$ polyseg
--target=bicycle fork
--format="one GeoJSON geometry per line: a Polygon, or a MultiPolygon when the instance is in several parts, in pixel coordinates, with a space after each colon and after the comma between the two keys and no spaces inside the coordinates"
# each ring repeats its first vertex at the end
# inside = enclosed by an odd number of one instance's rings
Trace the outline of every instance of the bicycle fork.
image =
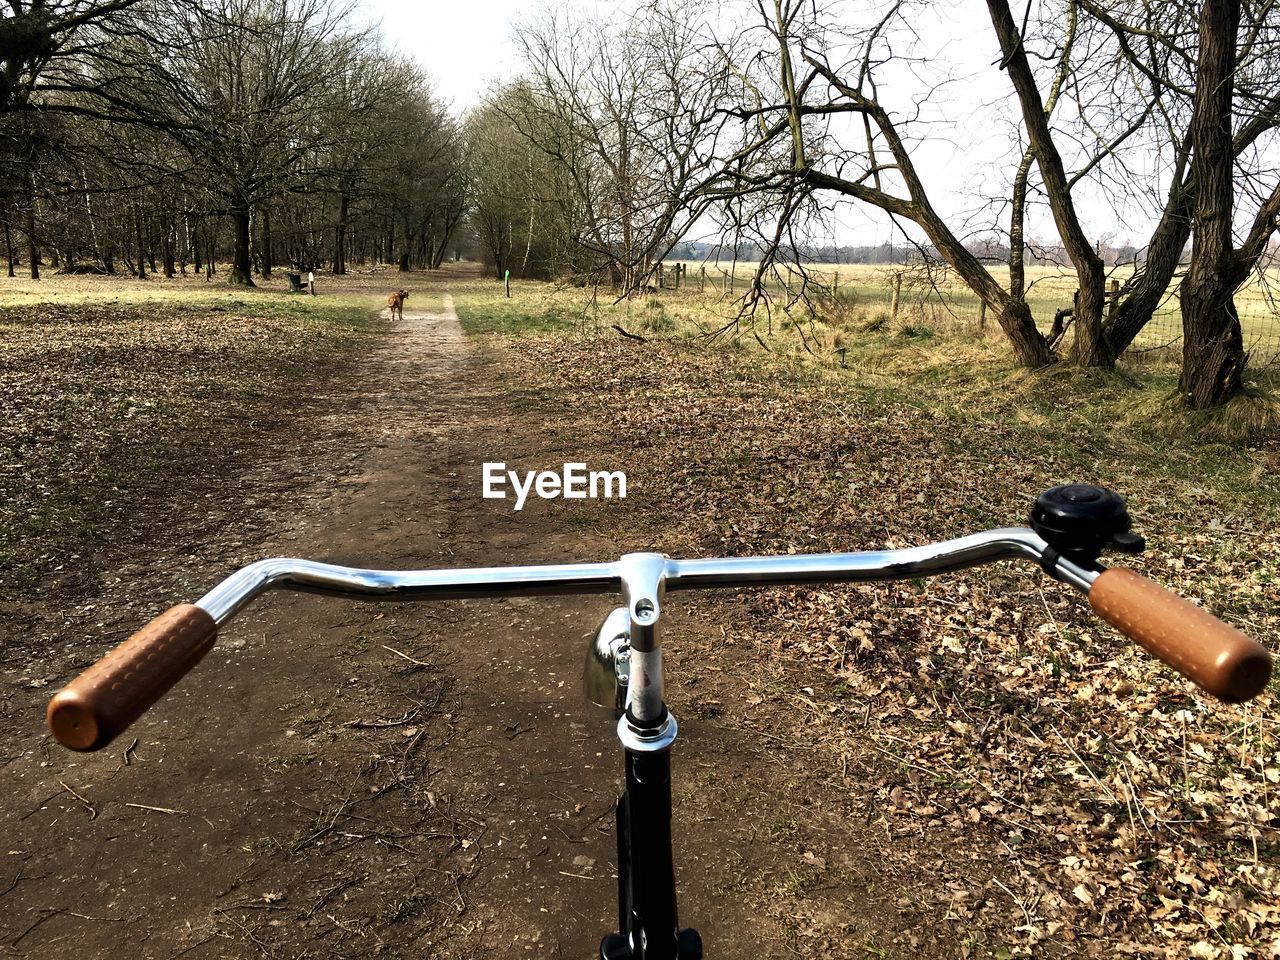
{"type": "Polygon", "coordinates": [[[622,559],[624,595],[628,605],[611,613],[598,633],[588,654],[585,686],[589,698],[618,712],[617,733],[624,750],[624,787],[616,806],[619,932],[605,935],[600,947],[601,960],[702,960],[702,944],[697,931],[678,927],[673,846],[670,750],[677,736],[677,722],[665,706],[659,626],[666,562],[659,554],[632,554],[622,559]]]}

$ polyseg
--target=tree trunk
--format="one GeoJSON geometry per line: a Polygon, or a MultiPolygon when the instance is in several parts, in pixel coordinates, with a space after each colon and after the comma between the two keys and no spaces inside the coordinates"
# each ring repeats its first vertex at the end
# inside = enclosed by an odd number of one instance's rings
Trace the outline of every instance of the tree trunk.
{"type": "Polygon", "coordinates": [[[165,277],[171,279],[175,276],[175,245],[174,228],[171,223],[166,225],[162,255],[163,259],[163,268],[165,277]]]}
{"type": "Polygon", "coordinates": [[[6,217],[5,224],[5,233],[7,264],[7,275],[10,279],[15,277],[15,256],[13,244],[11,225],[6,217]]]}
{"type": "Polygon", "coordinates": [[[1018,97],[1031,148],[1035,156],[1057,230],[1077,273],[1080,293],[1075,311],[1075,342],[1072,359],[1081,366],[1114,366],[1114,359],[1102,329],[1105,300],[1105,266],[1081,227],[1064,164],[1049,127],[1048,114],[1027,55],[1022,35],[1012,15],[1007,0],[987,0],[990,16],[1004,56],[1003,67],[1007,70],[1018,97]]]}
{"type": "Polygon", "coordinates": [[[262,249],[261,253],[262,263],[262,277],[269,280],[271,276],[273,254],[272,247],[271,224],[269,210],[264,207],[261,212],[262,226],[262,249]]]}
{"type": "Polygon", "coordinates": [[[1199,410],[1222,404],[1241,389],[1243,373],[1247,360],[1233,294],[1248,273],[1241,271],[1232,236],[1234,205],[1232,130],[1233,77],[1236,66],[1236,47],[1241,0],[1205,0],[1201,10],[1199,58],[1191,125],[1193,149],[1191,173],[1194,190],[1192,261],[1180,287],[1184,342],[1180,388],[1189,406],[1199,410]]]}
{"type": "Polygon", "coordinates": [[[1191,215],[1190,194],[1183,184],[1174,183],[1179,196],[1171,198],[1166,207],[1166,212],[1153,232],[1142,267],[1127,284],[1128,294],[1121,302],[1113,320],[1107,325],[1105,330],[1113,355],[1119,356],[1128,348],[1162,303],[1178,267],[1191,231],[1191,215]]]}
{"type": "Polygon", "coordinates": [[[28,249],[30,277],[33,281],[40,279],[40,251],[36,233],[35,218],[34,186],[29,190],[26,214],[26,232],[28,243],[28,249]]]}
{"type": "Polygon", "coordinates": [[[447,218],[441,238],[438,246],[433,257],[432,268],[438,270],[441,266],[447,254],[449,245],[458,225],[457,218],[451,221],[447,218]]]}
{"type": "Polygon", "coordinates": [[[250,230],[250,210],[247,203],[231,211],[234,240],[230,284],[255,287],[252,275],[250,230]]]}
{"type": "Polygon", "coordinates": [[[1195,278],[1190,271],[1180,287],[1184,342],[1180,389],[1193,409],[1206,409],[1220,405],[1240,390],[1248,356],[1243,347],[1242,332],[1234,300],[1234,285],[1221,282],[1219,273],[1195,278]]]}
{"type": "Polygon", "coordinates": [[[136,274],[139,279],[146,279],[146,254],[143,227],[143,210],[141,198],[138,198],[135,209],[135,239],[137,254],[137,269],[136,274]]]}
{"type": "Polygon", "coordinates": [[[404,243],[399,256],[398,265],[399,272],[409,272],[410,268],[410,259],[411,253],[415,239],[415,235],[406,225],[404,243]]]}
{"type": "Polygon", "coordinates": [[[340,193],[338,215],[335,227],[335,247],[333,261],[333,274],[338,275],[346,275],[346,243],[347,223],[349,208],[349,199],[345,190],[340,193]]]}
{"type": "Polygon", "coordinates": [[[1029,306],[1025,299],[1011,299],[994,306],[997,320],[1009,340],[1017,362],[1024,367],[1039,368],[1051,365],[1058,359],[1044,337],[1035,326],[1029,306]]]}
{"type": "Polygon", "coordinates": [[[1073,327],[1075,336],[1072,358],[1077,365],[1088,367],[1114,367],[1115,359],[1103,330],[1102,321],[1105,309],[1105,273],[1100,262],[1096,265],[1090,264],[1078,269],[1081,282],[1078,298],[1076,302],[1073,327]]]}

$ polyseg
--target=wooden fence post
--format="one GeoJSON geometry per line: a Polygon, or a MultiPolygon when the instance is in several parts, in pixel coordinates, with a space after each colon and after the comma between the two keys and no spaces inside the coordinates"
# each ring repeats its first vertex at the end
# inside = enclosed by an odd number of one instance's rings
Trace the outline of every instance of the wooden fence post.
{"type": "Polygon", "coordinates": [[[1109,323],[1114,322],[1118,309],[1120,284],[1118,279],[1113,278],[1110,282],[1110,295],[1109,302],[1107,306],[1107,318],[1109,323]]]}
{"type": "Polygon", "coordinates": [[[894,281],[894,286],[891,305],[891,313],[892,319],[896,320],[899,314],[902,279],[902,274],[895,274],[894,281]]]}
{"type": "Polygon", "coordinates": [[[987,307],[986,300],[980,300],[979,315],[979,320],[978,325],[980,334],[985,331],[987,307]]]}
{"type": "Polygon", "coordinates": [[[701,293],[705,291],[706,272],[705,264],[702,264],[700,268],[700,281],[699,292],[701,293]]]}

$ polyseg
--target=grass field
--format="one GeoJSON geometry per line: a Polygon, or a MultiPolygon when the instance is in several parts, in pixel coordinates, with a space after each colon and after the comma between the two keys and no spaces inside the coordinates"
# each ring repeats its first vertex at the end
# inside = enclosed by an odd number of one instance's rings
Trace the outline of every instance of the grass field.
{"type": "MultiPolygon", "coordinates": [[[[681,290],[662,289],[620,302],[601,291],[533,282],[513,284],[514,297],[506,299],[500,284],[486,279],[471,280],[458,290],[470,309],[459,309],[463,324],[471,334],[564,334],[590,338],[619,328],[634,336],[774,355],[798,366],[827,369],[832,375],[877,384],[890,394],[929,387],[920,404],[977,405],[1000,417],[1032,418],[1041,423],[1055,417],[1080,417],[1103,428],[1130,427],[1153,442],[1188,431],[1230,442],[1273,438],[1280,427],[1280,409],[1273,398],[1280,372],[1262,347],[1256,347],[1248,379],[1251,389],[1220,412],[1191,416],[1175,402],[1181,350],[1157,329],[1126,354],[1115,372],[1084,372],[1066,365],[1038,374],[1016,368],[1003,335],[994,322],[978,327],[976,307],[971,315],[935,305],[923,309],[904,307],[895,321],[887,303],[817,303],[815,315],[760,306],[753,314],[742,313],[742,284],[731,294],[697,290],[698,275],[690,268],[690,282],[681,290]]],[[[1037,280],[1045,291],[1066,290],[1071,280],[1043,272],[1037,280]]],[[[858,268],[866,289],[877,296],[890,288],[876,285],[876,268],[858,268]]],[[[1241,301],[1267,306],[1261,288],[1241,301]]]]}
{"type": "MultiPolygon", "coordinates": [[[[890,315],[895,285],[900,282],[900,317],[904,322],[977,327],[982,309],[978,298],[949,270],[924,280],[903,266],[858,264],[818,265],[805,269],[809,279],[834,294],[861,321],[890,315]]],[[[1280,270],[1272,270],[1264,277],[1255,277],[1236,296],[1246,343],[1254,352],[1255,360],[1268,362],[1280,353],[1280,270]]],[[[1034,318],[1047,331],[1057,310],[1070,306],[1078,283],[1074,272],[1060,267],[1032,266],[1027,267],[1028,295],[1034,318]]],[[[736,264],[685,262],[687,286],[696,291],[741,294],[751,281],[758,264],[744,261],[736,264]]],[[[1134,343],[1138,350],[1172,344],[1181,338],[1181,321],[1175,284],[1152,320],[1134,343]]],[[[1117,267],[1110,276],[1123,284],[1131,274],[1130,267],[1117,267]]],[[[1008,286],[1007,267],[990,267],[997,281],[1008,286]]],[[[790,270],[793,284],[801,279],[798,272],[790,270]]],[[[781,285],[775,282],[769,286],[781,293],[781,285]]]]}

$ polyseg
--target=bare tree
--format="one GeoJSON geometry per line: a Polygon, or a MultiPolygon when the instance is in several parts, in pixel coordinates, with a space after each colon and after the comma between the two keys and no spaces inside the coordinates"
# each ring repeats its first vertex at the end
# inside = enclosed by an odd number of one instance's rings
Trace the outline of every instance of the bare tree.
{"type": "Polygon", "coordinates": [[[914,157],[915,115],[895,116],[882,98],[879,71],[895,61],[895,30],[901,30],[909,3],[900,0],[867,26],[836,31],[827,26],[826,12],[803,0],[755,0],[756,28],[766,39],[765,45],[749,45],[741,52],[722,42],[725,57],[737,61],[738,101],[724,109],[741,123],[741,136],[723,151],[717,171],[700,189],[727,204],[736,222],[759,216],[774,225],[761,233],[764,255],[752,290],[762,291],[764,272],[780,251],[796,246],[789,242],[791,223],[813,210],[814,199],[823,193],[859,201],[918,227],[936,252],[992,310],[1021,364],[1039,367],[1054,361],[1054,351],[1034,322],[1025,296],[1011,294],[967,247],[934,204],[914,157]],[[852,117],[861,125],[862,139],[856,141],[838,119],[852,117]]]}
{"type": "Polygon", "coordinates": [[[422,135],[398,111],[407,93],[423,89],[425,82],[411,65],[393,60],[385,51],[372,43],[353,52],[334,77],[324,96],[323,116],[331,131],[316,163],[336,205],[333,214],[333,272],[340,275],[346,272],[348,230],[354,216],[376,197],[376,180],[381,159],[401,142],[422,135]]]}
{"type": "Polygon", "coordinates": [[[512,104],[496,98],[490,102],[564,174],[563,219],[572,225],[574,240],[587,255],[592,271],[625,293],[637,290],[704,207],[694,199],[694,187],[706,172],[720,117],[715,108],[727,75],[718,53],[702,44],[683,6],[658,3],[622,20],[570,19],[558,11],[524,23],[516,33],[524,61],[527,95],[512,104]]]}
{"type": "Polygon", "coordinates": [[[135,92],[150,92],[168,115],[167,131],[189,155],[200,183],[217,196],[233,227],[232,282],[252,286],[250,221],[256,210],[314,174],[305,163],[317,155],[319,144],[332,133],[319,115],[326,93],[364,42],[362,35],[345,27],[346,8],[327,0],[213,0],[197,9],[161,1],[152,13],[163,24],[145,50],[133,82],[135,92]]]}

